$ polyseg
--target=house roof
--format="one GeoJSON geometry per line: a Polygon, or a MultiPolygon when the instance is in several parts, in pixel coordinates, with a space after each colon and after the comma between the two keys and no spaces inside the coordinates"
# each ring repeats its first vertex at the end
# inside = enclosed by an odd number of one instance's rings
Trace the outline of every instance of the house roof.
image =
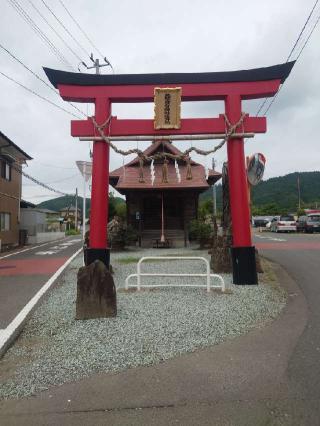
{"type": "MultiPolygon", "coordinates": [[[[131,189],[139,189],[143,190],[150,189],[199,189],[204,190],[221,178],[221,174],[210,169],[208,179],[206,179],[206,172],[204,166],[191,160],[192,179],[187,179],[187,166],[185,162],[180,160],[178,162],[181,179],[180,183],[178,179],[173,160],[168,157],[168,183],[162,183],[162,162],[154,162],[155,178],[153,185],[152,184],[150,166],[150,161],[143,166],[143,170],[144,182],[139,182],[140,169],[138,156],[124,166],[112,171],[109,176],[110,184],[121,193],[131,189]]],[[[180,155],[183,153],[168,141],[156,141],[144,151],[145,156],[150,156],[158,152],[168,152],[175,155],[180,155]]]]}
{"type": "Polygon", "coordinates": [[[38,211],[49,214],[57,214],[55,215],[59,214],[59,212],[52,210],[44,208],[38,208],[38,211]]]}
{"type": "Polygon", "coordinates": [[[4,134],[0,131],[0,154],[2,155],[6,155],[6,154],[10,156],[17,157],[21,160],[32,160],[32,157],[31,157],[18,146],[13,142],[4,134]]]}
{"type": "Polygon", "coordinates": [[[36,205],[32,203],[22,199],[20,201],[20,207],[23,208],[35,208],[36,206],[36,205]]]}
{"type": "MultiPolygon", "coordinates": [[[[75,206],[71,205],[69,206],[67,206],[59,210],[60,212],[63,211],[67,211],[71,212],[69,211],[74,211],[76,210],[75,206]]],[[[76,209],[79,211],[81,211],[81,209],[79,208],[76,209]]]]}

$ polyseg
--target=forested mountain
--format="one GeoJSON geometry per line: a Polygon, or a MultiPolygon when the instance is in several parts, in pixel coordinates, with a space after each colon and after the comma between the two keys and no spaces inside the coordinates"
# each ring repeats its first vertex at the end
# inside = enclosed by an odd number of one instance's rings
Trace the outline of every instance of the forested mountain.
{"type": "Polygon", "coordinates": [[[261,182],[260,184],[253,188],[252,194],[253,198],[253,205],[258,206],[268,204],[273,202],[277,204],[281,207],[285,207],[289,209],[297,208],[299,200],[299,180],[300,182],[300,190],[301,206],[305,206],[316,207],[316,203],[320,206],[320,171],[315,171],[313,172],[296,172],[281,177],[271,178],[266,181],[261,182]]]}
{"type": "MultiPolygon", "coordinates": [[[[52,210],[57,212],[66,207],[73,206],[75,207],[75,196],[66,196],[60,197],[45,201],[39,204],[38,203],[38,207],[47,209],[52,210]]],[[[109,215],[114,216],[115,207],[120,204],[124,204],[125,200],[119,197],[115,197],[111,195],[109,198],[109,215]]],[[[86,214],[88,215],[90,209],[91,203],[91,199],[86,199],[86,214]]],[[[82,197],[78,196],[78,207],[82,212],[83,201],[82,197]]]]}
{"type": "MultiPolygon", "coordinates": [[[[271,178],[258,184],[258,185],[252,188],[252,203],[255,208],[263,208],[272,205],[279,208],[279,212],[286,210],[291,211],[297,211],[299,196],[298,185],[300,180],[300,187],[301,207],[316,207],[320,208],[320,171],[315,171],[313,172],[296,172],[283,176],[271,178]]],[[[217,204],[218,208],[221,208],[222,199],[221,195],[221,185],[217,185],[217,204]]],[[[201,195],[201,200],[212,199],[212,190],[211,188],[201,195]]]]}

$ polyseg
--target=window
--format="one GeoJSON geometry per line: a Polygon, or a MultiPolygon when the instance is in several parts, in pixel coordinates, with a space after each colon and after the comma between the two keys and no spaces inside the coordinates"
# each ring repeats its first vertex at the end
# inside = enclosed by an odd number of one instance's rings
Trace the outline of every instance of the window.
{"type": "Polygon", "coordinates": [[[280,221],[295,221],[294,217],[290,215],[286,216],[282,216],[280,217],[280,221]]]}
{"type": "Polygon", "coordinates": [[[9,181],[11,180],[11,164],[4,160],[1,160],[0,165],[1,177],[9,181]]]}
{"type": "Polygon", "coordinates": [[[10,229],[10,213],[0,213],[0,231],[9,231],[10,229]]]}

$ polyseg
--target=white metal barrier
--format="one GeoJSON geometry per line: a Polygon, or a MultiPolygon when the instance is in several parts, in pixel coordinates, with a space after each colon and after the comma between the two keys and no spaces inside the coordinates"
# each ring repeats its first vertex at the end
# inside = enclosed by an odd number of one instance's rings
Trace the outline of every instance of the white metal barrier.
{"type": "Polygon", "coordinates": [[[221,289],[223,293],[226,291],[226,287],[225,283],[223,279],[219,274],[210,274],[210,267],[209,262],[206,258],[202,257],[196,257],[190,256],[186,257],[172,256],[151,256],[147,257],[143,257],[138,261],[136,274],[131,274],[126,278],[125,283],[125,287],[126,291],[129,287],[137,287],[137,290],[140,291],[142,287],[156,288],[157,287],[169,287],[165,284],[148,284],[150,285],[141,284],[141,277],[144,276],[185,277],[206,277],[206,285],[196,284],[174,284],[170,286],[175,287],[203,287],[207,289],[207,292],[210,292],[210,289],[221,289]],[[141,273],[141,266],[142,262],[148,260],[199,260],[205,262],[206,266],[206,274],[200,273],[196,274],[194,273],[190,274],[186,273],[141,273]],[[214,277],[218,278],[221,283],[220,285],[210,285],[210,277],[214,277]],[[129,285],[129,280],[133,277],[137,277],[137,284],[133,284],[129,285]]]}

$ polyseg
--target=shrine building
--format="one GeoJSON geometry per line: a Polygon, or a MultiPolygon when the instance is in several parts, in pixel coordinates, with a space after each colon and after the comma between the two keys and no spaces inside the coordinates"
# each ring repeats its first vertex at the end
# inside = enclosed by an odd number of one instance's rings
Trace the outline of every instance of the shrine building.
{"type": "Polygon", "coordinates": [[[183,153],[179,150],[168,140],[155,140],[143,153],[143,158],[160,154],[158,159],[143,161],[138,156],[128,163],[110,173],[109,182],[117,191],[126,196],[127,212],[127,223],[133,227],[138,233],[140,246],[151,247],[158,241],[167,242],[166,246],[173,247],[186,246],[188,242],[188,233],[190,221],[197,218],[199,195],[220,179],[221,174],[210,169],[207,173],[204,166],[194,161],[189,157],[183,157],[183,153]],[[168,157],[164,156],[167,152],[168,157]]]}

